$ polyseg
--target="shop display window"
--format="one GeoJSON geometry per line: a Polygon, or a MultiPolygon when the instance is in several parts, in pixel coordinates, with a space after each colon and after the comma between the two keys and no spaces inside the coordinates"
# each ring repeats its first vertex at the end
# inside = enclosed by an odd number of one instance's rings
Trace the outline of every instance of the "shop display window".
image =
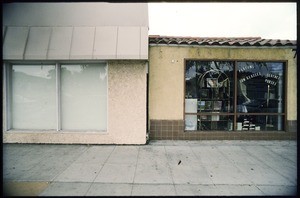
{"type": "Polygon", "coordinates": [[[280,131],[284,130],[285,102],[284,78],[285,72],[285,66],[284,62],[259,62],[255,61],[251,62],[243,61],[209,61],[187,60],[185,70],[185,131],[205,131],[209,130],[240,131],[244,130],[271,131],[280,131]]]}

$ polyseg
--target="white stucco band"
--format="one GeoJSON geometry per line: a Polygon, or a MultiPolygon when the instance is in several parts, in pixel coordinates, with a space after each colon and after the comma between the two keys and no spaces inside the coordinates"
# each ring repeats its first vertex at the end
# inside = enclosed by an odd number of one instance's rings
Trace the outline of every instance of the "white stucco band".
{"type": "MultiPolygon", "coordinates": [[[[47,143],[78,144],[146,144],[146,61],[122,61],[109,61],[108,64],[108,127],[106,132],[101,132],[85,131],[81,132],[45,131],[3,131],[3,143],[47,143]]],[[[5,107],[3,114],[5,118],[5,107]]]]}

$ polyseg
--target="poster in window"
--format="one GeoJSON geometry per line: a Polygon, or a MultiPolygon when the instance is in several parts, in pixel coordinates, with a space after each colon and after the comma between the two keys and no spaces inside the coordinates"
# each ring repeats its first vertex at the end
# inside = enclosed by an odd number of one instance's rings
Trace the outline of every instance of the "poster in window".
{"type": "Polygon", "coordinates": [[[206,101],[205,104],[205,110],[209,111],[212,110],[212,101],[206,101]]]}
{"type": "Polygon", "coordinates": [[[185,99],[185,112],[188,113],[197,113],[197,99],[185,99]]]}
{"type": "Polygon", "coordinates": [[[198,110],[202,111],[205,110],[205,101],[198,101],[198,110]]]}
{"type": "Polygon", "coordinates": [[[212,115],[211,117],[211,121],[219,121],[220,119],[219,120],[219,115],[212,115]]]}
{"type": "Polygon", "coordinates": [[[221,110],[222,105],[222,101],[214,101],[214,110],[221,110]]]}
{"type": "Polygon", "coordinates": [[[185,118],[185,130],[194,131],[192,130],[197,130],[197,115],[186,115],[185,118]]]}

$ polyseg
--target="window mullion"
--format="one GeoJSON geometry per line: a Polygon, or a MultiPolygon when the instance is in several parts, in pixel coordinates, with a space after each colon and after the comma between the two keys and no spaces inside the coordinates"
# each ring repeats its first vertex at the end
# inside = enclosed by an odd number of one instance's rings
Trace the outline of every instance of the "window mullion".
{"type": "Polygon", "coordinates": [[[234,130],[232,131],[236,131],[237,129],[237,94],[238,84],[237,86],[238,81],[237,74],[238,62],[236,61],[234,61],[234,96],[233,94],[234,100],[233,108],[234,116],[233,128],[234,130]]]}
{"type": "Polygon", "coordinates": [[[60,75],[61,77],[60,68],[60,64],[56,63],[56,87],[57,97],[56,95],[57,99],[57,131],[60,131],[61,129],[61,80],[60,75]]]}
{"type": "Polygon", "coordinates": [[[10,82],[11,78],[10,73],[10,66],[8,63],[4,63],[3,72],[3,78],[4,82],[3,87],[3,93],[5,97],[5,104],[4,102],[5,108],[5,127],[5,131],[9,130],[11,127],[11,102],[10,104],[11,98],[11,89],[10,82]]]}

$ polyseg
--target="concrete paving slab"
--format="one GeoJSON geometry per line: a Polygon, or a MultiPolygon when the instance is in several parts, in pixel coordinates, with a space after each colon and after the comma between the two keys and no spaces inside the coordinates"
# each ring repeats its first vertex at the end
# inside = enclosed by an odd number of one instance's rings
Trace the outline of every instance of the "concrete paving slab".
{"type": "MultiPolygon", "coordinates": [[[[296,141],[229,141],[159,141],[148,145],[138,146],[132,145],[128,146],[118,145],[41,145],[19,144],[4,144],[3,153],[3,164],[4,182],[29,182],[39,184],[39,181],[49,182],[53,184],[43,191],[44,195],[52,189],[59,188],[63,182],[62,190],[67,192],[71,189],[73,184],[80,185],[76,188],[80,191],[79,195],[120,195],[147,194],[149,188],[156,189],[158,185],[166,187],[161,194],[165,193],[175,195],[210,195],[215,196],[254,195],[293,195],[297,188],[297,146],[296,141]]],[[[19,185],[18,189],[26,188],[19,185]]],[[[71,191],[68,195],[73,195],[71,191]]],[[[149,195],[153,194],[152,190],[149,195]]]]}
{"type": "Polygon", "coordinates": [[[141,147],[139,151],[138,160],[135,174],[134,183],[173,183],[167,158],[166,159],[165,148],[162,146],[157,146],[153,147],[147,146],[145,147],[141,147]]]}
{"type": "Polygon", "coordinates": [[[258,188],[254,185],[216,185],[216,187],[222,196],[261,196],[265,194],[258,188]]]}
{"type": "Polygon", "coordinates": [[[58,182],[93,182],[96,177],[100,171],[103,166],[102,164],[98,164],[82,163],[73,163],[64,171],[54,179],[54,181],[58,182]]]}
{"type": "Polygon", "coordinates": [[[191,148],[195,154],[201,161],[203,165],[210,165],[214,164],[219,165],[219,164],[231,166],[232,165],[231,161],[228,160],[217,148],[217,146],[201,146],[197,147],[193,146],[191,148]]]}
{"type": "Polygon", "coordinates": [[[163,163],[167,162],[167,160],[165,152],[165,147],[163,146],[155,146],[145,145],[147,146],[139,147],[138,160],[138,162],[143,163],[148,163],[154,161],[152,160],[156,160],[157,162],[161,161],[163,163]]]}
{"type": "Polygon", "coordinates": [[[195,185],[191,184],[187,185],[179,184],[181,185],[175,185],[176,192],[178,196],[217,196],[221,194],[221,193],[218,188],[214,185],[195,185]]]}
{"type": "Polygon", "coordinates": [[[87,146],[87,147],[86,151],[79,156],[76,160],[75,163],[84,163],[88,162],[91,164],[104,164],[111,154],[115,148],[115,146],[107,145],[108,146],[103,145],[99,145],[101,146],[87,146]]]}
{"type": "Polygon", "coordinates": [[[15,154],[8,157],[5,155],[3,159],[3,164],[4,168],[8,168],[7,171],[10,167],[11,168],[14,170],[22,170],[26,171],[29,170],[41,162],[45,156],[43,155],[39,155],[35,156],[31,155],[19,155],[15,154]]]}
{"type": "Polygon", "coordinates": [[[206,168],[202,167],[203,166],[199,164],[198,166],[194,165],[188,166],[190,165],[180,165],[182,164],[178,165],[170,166],[173,180],[174,184],[213,184],[213,182],[206,170],[206,168]]]}
{"type": "Polygon", "coordinates": [[[163,164],[161,163],[153,162],[150,164],[142,163],[138,163],[136,169],[134,180],[134,183],[153,183],[168,184],[172,184],[173,182],[170,170],[167,163],[163,164]]]}
{"type": "Polygon", "coordinates": [[[265,148],[267,148],[275,153],[276,153],[282,157],[283,158],[289,160],[293,162],[297,162],[297,149],[292,149],[296,147],[292,144],[290,144],[286,145],[286,144],[281,147],[275,146],[277,145],[271,146],[265,146],[265,148]]]}
{"type": "Polygon", "coordinates": [[[77,147],[79,148],[73,150],[67,149],[63,150],[62,152],[63,147],[60,147],[56,152],[49,154],[51,155],[47,155],[40,161],[41,162],[26,172],[20,179],[20,180],[27,181],[51,181],[68,167],[75,161],[77,155],[80,155],[85,150],[84,147],[77,147]]]}
{"type": "Polygon", "coordinates": [[[45,189],[49,186],[49,182],[22,182],[16,181],[18,182],[3,182],[3,195],[6,196],[37,196],[45,189]]]}
{"type": "Polygon", "coordinates": [[[20,157],[19,160],[11,160],[4,158],[3,161],[3,179],[8,180],[14,180],[23,178],[26,173],[31,169],[40,163],[43,159],[41,158],[27,157],[27,159],[24,158],[26,157],[20,157]]]}
{"type": "Polygon", "coordinates": [[[165,140],[151,140],[148,145],[151,146],[151,145],[156,146],[166,146],[175,145],[175,143],[179,144],[183,142],[184,142],[185,146],[187,141],[177,140],[179,141],[165,140]]]}
{"type": "Polygon", "coordinates": [[[208,173],[214,184],[230,184],[228,185],[237,184],[253,184],[240,170],[233,165],[227,165],[229,164],[221,165],[223,164],[217,165],[218,164],[213,164],[209,166],[205,166],[208,172],[208,173]]]}
{"type": "Polygon", "coordinates": [[[132,190],[132,196],[175,196],[176,194],[175,188],[174,185],[159,184],[134,184],[132,190]]]}
{"type": "Polygon", "coordinates": [[[111,183],[133,183],[136,165],[126,164],[112,164],[106,163],[102,169],[101,170],[99,174],[96,178],[94,182],[111,183]]]}
{"type": "Polygon", "coordinates": [[[69,182],[71,183],[65,182],[52,182],[41,194],[40,192],[39,196],[85,196],[92,183],[85,183],[69,182]]]}
{"type": "MultiPolygon", "coordinates": [[[[242,148],[244,149],[248,152],[248,156],[252,156],[256,158],[261,162],[264,163],[260,166],[266,166],[269,168],[267,169],[272,169],[282,176],[289,180],[293,183],[296,184],[298,179],[294,176],[297,175],[297,170],[296,163],[293,162],[284,158],[280,155],[271,151],[271,150],[265,147],[256,148],[252,147],[251,148],[247,147],[242,148]]],[[[259,166],[259,163],[255,164],[259,166]]]]}
{"type": "Polygon", "coordinates": [[[167,159],[169,164],[172,166],[173,165],[178,165],[179,162],[182,165],[197,165],[201,164],[201,160],[195,155],[189,146],[165,146],[166,154],[167,159]]]}
{"type": "MultiPolygon", "coordinates": [[[[4,179],[10,180],[33,181],[51,181],[58,173],[62,171],[67,167],[73,162],[76,155],[84,150],[84,147],[80,146],[75,147],[73,146],[69,147],[65,145],[52,145],[51,146],[45,145],[29,145],[28,147],[34,148],[38,151],[33,151],[27,154],[21,153],[22,154],[9,155],[10,157],[8,159],[4,158],[4,179]]],[[[20,149],[23,150],[24,146],[25,145],[20,145],[20,149]]],[[[29,149],[24,149],[28,151],[29,149]]]]}
{"type": "Polygon", "coordinates": [[[269,185],[258,185],[257,187],[265,194],[263,195],[274,196],[296,196],[297,194],[297,186],[287,186],[269,185]]]}
{"type": "Polygon", "coordinates": [[[291,181],[290,181],[281,175],[276,171],[269,167],[264,165],[247,165],[243,164],[238,166],[238,169],[242,172],[244,176],[255,184],[260,185],[287,185],[291,184],[291,181]]]}
{"type": "Polygon", "coordinates": [[[228,160],[234,164],[258,164],[262,163],[261,161],[254,157],[253,157],[247,152],[243,149],[241,147],[243,146],[225,146],[221,145],[223,146],[218,146],[216,147],[228,160]]]}
{"type": "Polygon", "coordinates": [[[208,140],[202,140],[200,141],[186,141],[187,143],[187,145],[192,146],[216,146],[221,144],[219,143],[225,144],[227,143],[223,140],[216,140],[212,141],[208,140]]]}
{"type": "Polygon", "coordinates": [[[167,159],[168,159],[168,163],[171,170],[173,181],[176,184],[212,184],[212,181],[209,176],[205,168],[203,167],[201,162],[194,153],[191,149],[190,146],[183,146],[177,145],[179,146],[165,146],[167,159]]]}
{"type": "Polygon", "coordinates": [[[130,196],[131,194],[132,188],[132,184],[119,184],[101,183],[93,183],[91,187],[88,191],[86,195],[87,196],[130,196]]]}
{"type": "Polygon", "coordinates": [[[116,146],[114,150],[107,161],[107,163],[114,164],[133,164],[135,165],[137,161],[137,158],[139,150],[139,146],[116,146]]]}
{"type": "MultiPolygon", "coordinates": [[[[250,155],[254,156],[261,161],[268,162],[281,161],[285,161],[285,163],[295,164],[297,162],[297,158],[296,147],[289,148],[289,150],[293,150],[285,153],[275,152],[273,148],[263,146],[259,147],[252,147],[246,146],[241,149],[244,149],[250,155]]],[[[280,151],[284,150],[281,148],[279,149],[277,149],[277,151],[282,150],[280,151]]]]}
{"type": "Polygon", "coordinates": [[[52,181],[60,172],[64,170],[64,168],[55,166],[52,167],[54,168],[49,168],[41,167],[40,169],[37,167],[25,172],[18,180],[21,181],[52,181]]]}

